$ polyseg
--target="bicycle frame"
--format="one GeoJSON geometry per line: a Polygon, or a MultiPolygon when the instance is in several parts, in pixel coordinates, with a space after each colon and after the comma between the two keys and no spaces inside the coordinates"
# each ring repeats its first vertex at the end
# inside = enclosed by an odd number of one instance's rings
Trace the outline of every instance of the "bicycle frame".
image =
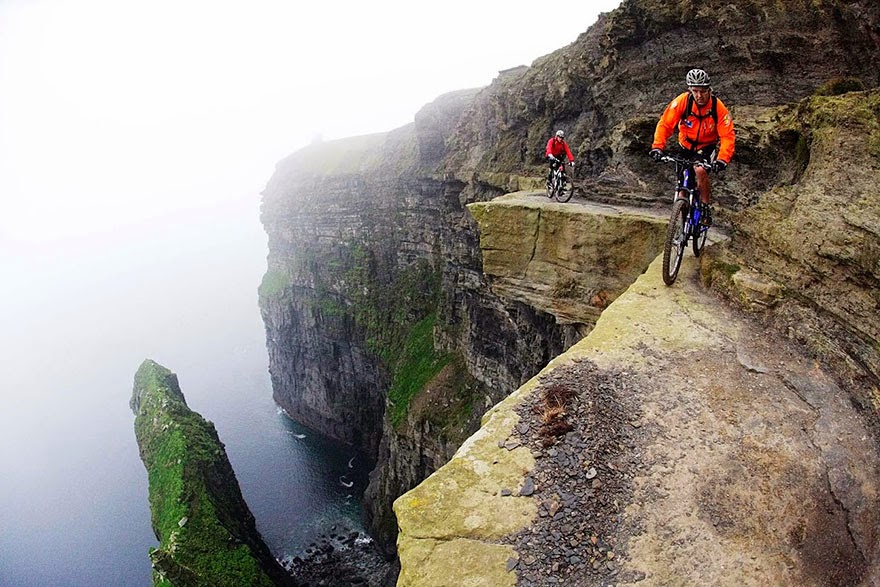
{"type": "MultiPolygon", "coordinates": [[[[687,223],[686,238],[697,238],[709,228],[700,223],[702,211],[699,205],[699,192],[696,182],[696,173],[694,169],[695,162],[673,157],[664,158],[675,162],[677,182],[675,197],[678,198],[683,191],[687,196],[687,223]]],[[[686,247],[687,239],[684,244],[686,247]]]]}
{"type": "Polygon", "coordinates": [[[548,186],[548,197],[553,198],[560,202],[566,202],[570,199],[573,192],[573,185],[566,186],[566,184],[570,184],[571,180],[568,176],[565,170],[565,161],[559,160],[552,164],[551,180],[548,186]]]}
{"type": "Polygon", "coordinates": [[[561,178],[565,178],[567,182],[567,175],[565,169],[565,165],[564,161],[560,160],[558,162],[554,163],[553,168],[554,166],[553,173],[556,177],[557,174],[561,178]]]}
{"type": "Polygon", "coordinates": [[[694,162],[676,157],[664,156],[659,161],[675,163],[677,180],[671,217],[667,229],[667,234],[663,257],[663,280],[668,285],[672,285],[677,277],[687,243],[692,240],[694,256],[699,256],[705,243],[708,227],[701,223],[701,216],[704,212],[700,204],[699,192],[696,182],[695,166],[709,166],[702,162],[694,162]],[[683,199],[680,194],[686,195],[683,199]]]}

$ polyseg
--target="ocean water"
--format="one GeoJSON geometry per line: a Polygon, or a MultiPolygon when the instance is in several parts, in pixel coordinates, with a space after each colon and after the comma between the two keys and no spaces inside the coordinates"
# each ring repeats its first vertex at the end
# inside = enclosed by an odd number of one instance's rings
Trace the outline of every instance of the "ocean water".
{"type": "Polygon", "coordinates": [[[25,247],[0,240],[0,374],[0,587],[146,586],[152,583],[147,551],[158,544],[150,527],[146,472],[139,458],[129,406],[134,373],[143,359],[151,358],[177,373],[189,406],[215,424],[261,532],[277,557],[302,552],[315,537],[336,524],[360,530],[360,500],[371,464],[350,448],[321,437],[289,420],[272,402],[264,335],[255,292],[265,269],[266,239],[258,220],[258,202],[251,198],[214,210],[166,218],[140,226],[59,245],[25,247]]]}

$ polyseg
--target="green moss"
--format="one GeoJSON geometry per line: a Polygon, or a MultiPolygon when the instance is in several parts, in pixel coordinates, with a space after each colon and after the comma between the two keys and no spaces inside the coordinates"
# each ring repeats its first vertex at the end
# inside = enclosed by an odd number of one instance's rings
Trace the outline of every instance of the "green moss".
{"type": "Polygon", "coordinates": [[[337,251],[336,256],[319,263],[315,259],[315,296],[311,306],[326,317],[338,318],[325,322],[323,327],[330,329],[341,326],[345,318],[352,319],[361,331],[366,348],[378,357],[393,379],[389,393],[392,420],[397,424],[404,419],[410,399],[449,362],[450,358],[433,350],[433,332],[440,295],[440,274],[428,260],[422,259],[400,269],[386,266],[369,243],[352,243],[337,251]]]}
{"type": "Polygon", "coordinates": [[[867,154],[870,158],[869,163],[874,166],[878,165],[880,157],[880,92],[873,90],[871,91],[811,98],[807,103],[804,114],[805,120],[814,136],[819,137],[834,136],[835,133],[844,132],[851,136],[863,135],[867,154]]]}
{"type": "Polygon", "coordinates": [[[455,354],[451,361],[444,367],[441,376],[431,381],[430,386],[436,387],[434,400],[421,415],[425,420],[429,421],[440,437],[458,444],[462,443],[472,432],[472,424],[475,424],[474,404],[479,384],[468,371],[461,354],[455,354]]]}
{"type": "Polygon", "coordinates": [[[224,450],[212,424],[188,408],[172,372],[151,361],[145,361],[137,372],[131,405],[136,414],[135,429],[142,459],[148,472],[149,497],[153,528],[160,545],[149,553],[154,566],[154,585],[214,585],[218,586],[259,585],[269,586],[273,584],[247,545],[242,542],[242,528],[234,535],[227,524],[246,524],[228,513],[245,506],[224,450]],[[209,478],[220,486],[208,488],[207,482],[209,478]]]}
{"type": "Polygon", "coordinates": [[[722,273],[726,278],[731,279],[735,273],[737,273],[742,268],[736,264],[723,262],[719,261],[720,262],[716,263],[714,268],[722,273]]]}
{"type": "Polygon", "coordinates": [[[701,266],[700,273],[703,284],[707,286],[723,292],[729,292],[732,285],[733,276],[741,269],[740,265],[723,260],[727,256],[722,252],[714,250],[705,253],[701,266]]]}
{"type": "Polygon", "coordinates": [[[399,425],[405,418],[411,399],[452,360],[451,355],[436,353],[433,342],[433,329],[436,319],[436,313],[432,313],[416,324],[409,333],[399,355],[388,396],[390,407],[390,418],[393,425],[399,425]]]}
{"type": "Polygon", "coordinates": [[[289,278],[284,272],[270,269],[264,275],[258,290],[260,297],[265,298],[275,298],[281,296],[289,284],[289,278]]]}
{"type": "Polygon", "coordinates": [[[364,329],[368,349],[378,355],[393,372],[405,341],[414,325],[435,310],[439,297],[440,276],[427,260],[421,260],[398,272],[389,279],[380,277],[384,273],[368,249],[360,245],[354,245],[349,254],[350,265],[343,278],[347,296],[351,302],[350,310],[356,323],[364,329]]]}
{"type": "Polygon", "coordinates": [[[796,159],[798,169],[803,170],[808,166],[810,158],[810,146],[808,138],[805,134],[799,134],[795,147],[795,161],[796,159]]]}
{"type": "Polygon", "coordinates": [[[835,96],[854,91],[861,91],[865,90],[864,83],[859,78],[851,77],[836,77],[829,80],[815,91],[813,95],[820,96],[835,96]]]}

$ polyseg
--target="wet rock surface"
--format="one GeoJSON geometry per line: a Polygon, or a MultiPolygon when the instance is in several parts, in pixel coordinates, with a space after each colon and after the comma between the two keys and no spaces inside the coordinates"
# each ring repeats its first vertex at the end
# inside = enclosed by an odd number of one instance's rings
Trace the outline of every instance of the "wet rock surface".
{"type": "MultiPolygon", "coordinates": [[[[634,378],[628,373],[616,370],[601,370],[588,360],[579,361],[552,371],[540,379],[539,388],[516,410],[522,420],[513,433],[536,454],[536,466],[524,484],[524,489],[530,485],[539,502],[538,519],[529,527],[512,538],[519,558],[510,558],[509,566],[518,572],[517,584],[526,587],[541,585],[598,585],[619,575],[618,560],[625,551],[626,537],[631,531],[622,520],[622,508],[632,499],[634,474],[642,469],[641,448],[643,432],[637,422],[638,408],[625,390],[634,385],[634,378]]],[[[625,578],[637,578],[629,574],[625,578]]]]}
{"type": "Polygon", "coordinates": [[[329,532],[313,542],[309,546],[301,555],[285,557],[281,564],[299,581],[304,585],[330,587],[392,587],[395,583],[398,570],[395,563],[384,558],[375,542],[363,533],[351,529],[334,526],[329,532]]]}

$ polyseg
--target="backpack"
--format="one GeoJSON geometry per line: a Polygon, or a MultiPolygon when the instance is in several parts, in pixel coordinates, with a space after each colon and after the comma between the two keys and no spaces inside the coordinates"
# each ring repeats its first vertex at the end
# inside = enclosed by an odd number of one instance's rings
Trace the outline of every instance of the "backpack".
{"type": "MultiPolygon", "coordinates": [[[[707,114],[701,115],[692,111],[695,100],[692,94],[688,92],[687,105],[680,118],[679,123],[680,124],[685,120],[692,115],[698,119],[701,123],[704,118],[711,116],[717,129],[718,118],[717,111],[717,97],[713,94],[711,97],[711,104],[709,112],[707,114]]],[[[686,139],[692,143],[690,150],[694,150],[695,146],[693,139],[686,139]]]]}
{"type": "Polygon", "coordinates": [[[681,116],[680,121],[683,121],[692,115],[699,119],[700,121],[707,116],[711,116],[717,128],[718,117],[717,112],[717,97],[713,94],[711,97],[711,105],[709,113],[702,116],[692,111],[695,100],[692,94],[688,93],[687,105],[681,116]]]}

